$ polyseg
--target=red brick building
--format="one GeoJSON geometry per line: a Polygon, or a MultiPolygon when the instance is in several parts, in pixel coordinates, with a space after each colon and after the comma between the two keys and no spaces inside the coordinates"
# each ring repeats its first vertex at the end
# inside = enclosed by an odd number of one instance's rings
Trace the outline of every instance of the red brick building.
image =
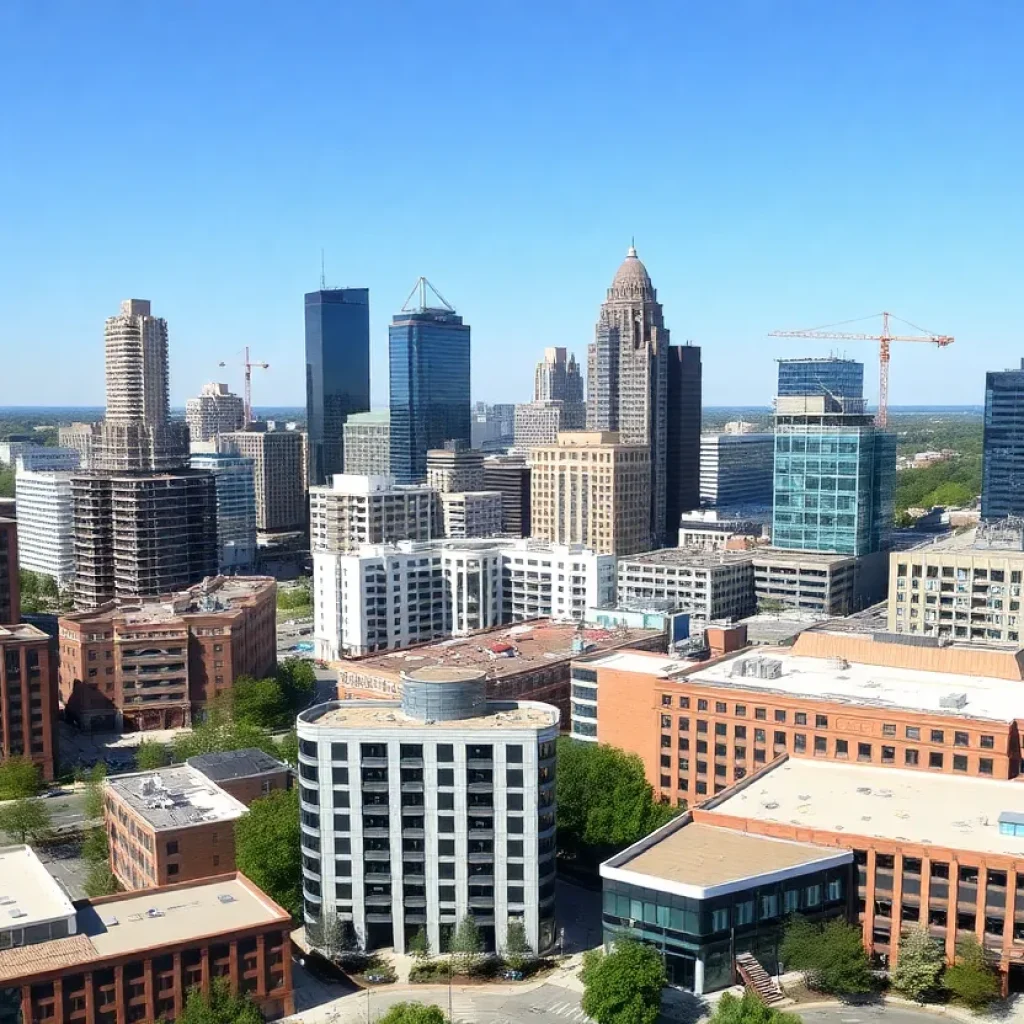
{"type": "MultiPolygon", "coordinates": [[[[54,920],[52,908],[40,911],[51,919],[36,923],[30,905],[23,910],[24,919],[12,947],[0,950],[0,1014],[35,1024],[114,1024],[175,1018],[182,1010],[190,989],[208,989],[214,978],[224,978],[232,992],[251,995],[269,1019],[293,1013],[290,943],[291,916],[240,874],[230,873],[201,881],[83,901],[54,920]]],[[[40,880],[38,890],[19,895],[30,903],[47,883],[40,880]]]]}
{"type": "Polygon", "coordinates": [[[54,776],[57,753],[56,727],[58,718],[57,665],[56,646],[49,636],[34,626],[24,624],[6,626],[0,625],[0,761],[12,757],[26,757],[38,765],[44,778],[50,781],[54,776]]]}
{"type": "Polygon", "coordinates": [[[267,577],[219,577],[168,597],[134,606],[105,605],[98,609],[64,615],[59,621],[60,691],[68,717],[86,729],[163,729],[190,725],[195,712],[218,694],[229,689],[240,674],[261,678],[272,674],[276,665],[276,581],[267,577]]]}
{"type": "Polygon", "coordinates": [[[6,518],[0,518],[0,625],[20,622],[20,591],[18,569],[17,540],[17,520],[6,518]]]}

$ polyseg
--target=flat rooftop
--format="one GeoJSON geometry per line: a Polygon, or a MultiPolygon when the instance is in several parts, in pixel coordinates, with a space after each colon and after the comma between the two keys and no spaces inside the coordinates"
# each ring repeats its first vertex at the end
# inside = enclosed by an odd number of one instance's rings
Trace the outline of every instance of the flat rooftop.
{"type": "Polygon", "coordinates": [[[593,658],[579,661],[580,667],[591,669],[610,669],[667,678],[700,663],[655,653],[629,650],[620,650],[593,658]]]}
{"type": "Polygon", "coordinates": [[[753,835],[726,828],[688,821],[675,828],[667,828],[662,838],[636,844],[636,855],[629,850],[607,863],[612,866],[612,873],[607,872],[607,865],[602,865],[601,876],[699,898],[707,898],[768,881],[772,878],[788,877],[850,862],[852,851],[837,852],[834,848],[753,835]]]}
{"type": "Polygon", "coordinates": [[[760,563],[806,565],[821,567],[827,567],[841,563],[854,561],[854,556],[850,555],[802,551],[778,548],[767,546],[761,546],[751,550],[754,563],[760,563]]]}
{"type": "Polygon", "coordinates": [[[21,623],[10,625],[0,626],[0,643],[11,643],[21,641],[36,641],[49,639],[49,635],[37,627],[27,623],[21,623]]]}
{"type": "Polygon", "coordinates": [[[447,720],[424,720],[404,713],[398,701],[374,701],[347,700],[334,702],[311,709],[300,717],[300,721],[326,728],[359,729],[393,729],[405,727],[437,731],[464,730],[541,729],[558,725],[558,716],[555,709],[539,703],[522,702],[517,705],[503,702],[488,702],[489,713],[484,716],[447,720]]]}
{"type": "Polygon", "coordinates": [[[157,831],[184,827],[217,821],[233,821],[246,813],[246,807],[199,771],[186,764],[152,771],[118,776],[107,780],[105,785],[116,794],[157,831]]]}
{"type": "Polygon", "coordinates": [[[246,778],[264,774],[288,770],[289,766],[256,748],[202,754],[188,759],[186,764],[200,772],[209,779],[216,781],[246,778]]]}
{"type": "Polygon", "coordinates": [[[578,634],[576,623],[555,623],[545,619],[482,631],[470,635],[344,661],[341,671],[356,674],[379,674],[398,679],[401,672],[434,666],[478,668],[492,681],[558,663],[569,661],[583,654],[628,647],[640,641],[664,636],[663,631],[624,627],[615,629],[585,628],[582,634],[586,647],[583,652],[572,650],[578,634]]]}
{"type": "Polygon", "coordinates": [[[184,887],[131,893],[94,905],[90,903],[80,907],[77,914],[77,934],[67,938],[38,943],[0,952],[0,982],[57,968],[73,966],[196,940],[206,936],[229,935],[245,929],[290,921],[287,914],[240,875],[205,880],[184,887]]]}
{"type": "Polygon", "coordinates": [[[815,759],[787,759],[703,813],[725,815],[858,836],[1024,859],[1024,837],[1000,835],[998,820],[1003,811],[1024,812],[1024,787],[1018,781],[1003,781],[861,765],[847,765],[815,759]]]}
{"type": "Polygon", "coordinates": [[[824,616],[795,610],[788,610],[781,613],[761,613],[739,620],[738,625],[746,626],[748,643],[755,645],[788,645],[803,631],[828,619],[824,616]]]}
{"type": "MultiPolygon", "coordinates": [[[[748,551],[709,551],[703,548],[689,547],[675,547],[662,549],[630,556],[622,556],[619,560],[620,571],[624,566],[641,565],[684,567],[688,566],[705,567],[743,563],[750,563],[752,554],[748,551]]],[[[707,524],[701,524],[702,528],[707,524]]]]}
{"type": "Polygon", "coordinates": [[[32,849],[26,845],[0,847],[0,931],[12,928],[18,929],[74,916],[75,911],[70,899],[59,883],[51,876],[32,849]]]}
{"type": "Polygon", "coordinates": [[[1024,693],[1020,681],[989,677],[851,662],[838,658],[799,656],[784,647],[770,651],[744,652],[689,674],[688,679],[697,683],[773,693],[878,709],[906,709],[954,718],[982,719],[1010,723],[1024,713],[1024,693]],[[755,673],[757,660],[779,665],[782,674],[775,678],[740,674],[740,665],[755,673]],[[944,706],[942,701],[961,694],[961,706],[944,706]]]}

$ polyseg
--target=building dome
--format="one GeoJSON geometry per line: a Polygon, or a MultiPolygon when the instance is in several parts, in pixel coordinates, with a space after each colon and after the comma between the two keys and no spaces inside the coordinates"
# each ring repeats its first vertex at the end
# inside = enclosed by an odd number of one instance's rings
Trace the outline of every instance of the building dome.
{"type": "Polygon", "coordinates": [[[635,247],[631,245],[628,250],[626,257],[616,273],[609,291],[609,299],[619,298],[654,297],[654,292],[650,277],[644,265],[637,256],[635,247]]]}

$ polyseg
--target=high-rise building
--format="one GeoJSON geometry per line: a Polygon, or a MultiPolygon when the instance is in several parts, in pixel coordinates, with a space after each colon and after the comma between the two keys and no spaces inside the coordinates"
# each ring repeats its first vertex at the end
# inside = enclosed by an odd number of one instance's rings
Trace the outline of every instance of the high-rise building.
{"type": "Polygon", "coordinates": [[[424,929],[432,949],[447,949],[459,918],[479,906],[476,921],[485,951],[505,948],[509,920],[521,920],[530,948],[543,955],[555,943],[555,750],[560,712],[553,706],[531,701],[487,702],[483,670],[446,667],[403,672],[401,701],[333,701],[302,712],[299,717],[299,793],[304,849],[316,868],[304,882],[304,922],[350,921],[362,949],[390,948],[406,953],[411,938],[424,929]]]}
{"type": "Polygon", "coordinates": [[[212,382],[202,386],[199,396],[187,400],[185,416],[192,444],[214,440],[221,434],[241,430],[245,428],[245,406],[243,397],[230,393],[227,384],[212,382]]]}
{"type": "Polygon", "coordinates": [[[983,482],[981,500],[981,516],[990,519],[1024,515],[1024,358],[1020,368],[986,373],[985,410],[983,450],[983,482]]]}
{"type": "Polygon", "coordinates": [[[857,361],[830,357],[808,357],[810,358],[780,359],[778,373],[778,396],[803,396],[828,395],[836,398],[859,399],[863,397],[863,364],[857,361]]]}
{"type": "Polygon", "coordinates": [[[80,456],[79,469],[84,470],[92,469],[93,446],[99,431],[99,423],[77,422],[58,428],[58,441],[61,448],[78,450],[80,456]]]}
{"type": "MultiPolygon", "coordinates": [[[[57,725],[59,714],[57,687],[57,652],[53,639],[36,627],[25,624],[0,625],[0,709],[0,763],[12,757],[24,757],[36,764],[47,781],[53,779],[57,756],[57,725]]],[[[0,545],[4,535],[0,522],[0,545]]],[[[4,601],[0,579],[0,602],[4,601]]]]}
{"type": "Polygon", "coordinates": [[[574,355],[569,354],[567,359],[567,349],[563,347],[550,347],[544,349],[544,359],[537,364],[535,372],[534,400],[539,401],[559,401],[572,404],[584,404],[584,384],[583,377],[574,355]]]}
{"type": "Polygon", "coordinates": [[[19,517],[19,563],[21,569],[51,577],[61,589],[73,582],[75,569],[73,533],[74,520],[71,481],[73,473],[61,471],[39,471],[22,469],[17,474],[15,483],[19,517]]]}
{"type": "Polygon", "coordinates": [[[306,513],[305,490],[305,437],[300,431],[278,430],[271,431],[249,430],[220,435],[220,451],[253,460],[257,531],[262,532],[293,531],[303,529],[306,513]]]}
{"type": "Polygon", "coordinates": [[[668,421],[668,364],[669,330],[665,327],[663,310],[644,264],[639,260],[633,245],[618,270],[601,308],[594,341],[588,349],[587,425],[590,431],[617,431],[622,445],[647,445],[650,455],[649,539],[645,547],[659,544],[666,534],[668,421]]]}
{"type": "Polygon", "coordinates": [[[378,476],[390,474],[390,414],[388,410],[349,414],[344,426],[344,474],[378,476]]]}
{"type": "Polygon", "coordinates": [[[483,470],[484,457],[482,452],[460,444],[449,443],[445,447],[428,451],[426,458],[426,481],[428,486],[441,493],[479,491],[484,489],[483,470]]]}
{"type": "Polygon", "coordinates": [[[533,538],[564,544],[581,544],[601,554],[627,555],[650,549],[650,455],[647,446],[624,444],[617,432],[581,431],[559,434],[556,445],[539,447],[531,450],[531,534],[533,538]]]}
{"type": "MultiPolygon", "coordinates": [[[[865,413],[863,398],[855,394],[841,395],[823,384],[820,374],[806,384],[812,395],[782,394],[776,400],[773,527],[772,544],[777,548],[860,556],[886,549],[893,525],[896,435],[876,427],[873,417],[865,413]]],[[[855,378],[843,360],[828,361],[843,364],[841,377],[855,378]]],[[[780,384],[783,370],[791,361],[780,362],[780,384]]]]}
{"type": "Polygon", "coordinates": [[[15,519],[0,518],[0,625],[20,622],[21,615],[20,606],[18,539],[18,525],[15,519]]]}
{"type": "Polygon", "coordinates": [[[349,414],[369,412],[370,406],[370,375],[369,294],[366,288],[323,288],[305,295],[305,328],[307,423],[309,442],[309,483],[318,485],[328,482],[333,475],[344,471],[344,425],[349,414]]]}
{"type": "Polygon", "coordinates": [[[527,537],[530,532],[530,469],[524,457],[493,455],[484,460],[484,489],[502,492],[502,533],[516,537],[527,537]]]}
{"type": "Polygon", "coordinates": [[[75,577],[74,594],[76,608],[90,609],[110,601],[127,602],[181,590],[218,571],[215,477],[206,471],[184,469],[171,473],[73,475],[71,480],[74,526],[75,577]]]}
{"type": "Polygon", "coordinates": [[[393,477],[354,476],[338,474],[332,478],[330,486],[310,488],[310,542],[312,552],[345,553],[356,550],[363,544],[391,543],[403,540],[428,540],[440,535],[440,527],[437,521],[437,492],[425,484],[413,485],[397,485],[393,477]]]}
{"type": "Polygon", "coordinates": [[[515,405],[514,452],[526,455],[531,448],[555,443],[560,432],[585,429],[586,411],[584,403],[569,403],[551,400],[536,400],[529,403],[523,403],[515,405]]]}
{"type": "Polygon", "coordinates": [[[470,327],[422,278],[418,286],[419,306],[409,309],[405,308],[393,317],[389,332],[391,446],[391,470],[400,484],[423,482],[426,475],[426,457],[429,450],[443,448],[447,441],[471,443],[470,406],[470,327]],[[428,287],[441,305],[427,306],[428,287]]]}
{"type": "Polygon", "coordinates": [[[670,346],[668,352],[666,482],[666,543],[674,542],[682,513],[697,508],[700,498],[700,457],[702,382],[701,349],[695,345],[670,346]]]}
{"type": "Polygon", "coordinates": [[[774,433],[738,433],[734,434],[706,434],[700,438],[700,503],[706,507],[715,509],[770,508],[772,504],[773,484],[774,433]]]}
{"type": "Polygon", "coordinates": [[[221,575],[246,575],[255,571],[257,538],[254,461],[246,457],[223,453],[204,453],[191,455],[191,468],[212,472],[215,481],[217,517],[218,571],[221,575]]]}

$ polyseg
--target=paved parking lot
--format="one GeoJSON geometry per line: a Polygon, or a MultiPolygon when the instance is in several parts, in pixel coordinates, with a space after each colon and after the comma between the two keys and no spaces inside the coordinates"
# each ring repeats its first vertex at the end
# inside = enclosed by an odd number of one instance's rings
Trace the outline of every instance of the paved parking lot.
{"type": "Polygon", "coordinates": [[[86,897],[84,885],[88,871],[88,863],[80,857],[80,843],[68,843],[60,846],[52,846],[45,849],[35,848],[37,854],[49,872],[61,885],[72,900],[82,899],[86,897]]]}

